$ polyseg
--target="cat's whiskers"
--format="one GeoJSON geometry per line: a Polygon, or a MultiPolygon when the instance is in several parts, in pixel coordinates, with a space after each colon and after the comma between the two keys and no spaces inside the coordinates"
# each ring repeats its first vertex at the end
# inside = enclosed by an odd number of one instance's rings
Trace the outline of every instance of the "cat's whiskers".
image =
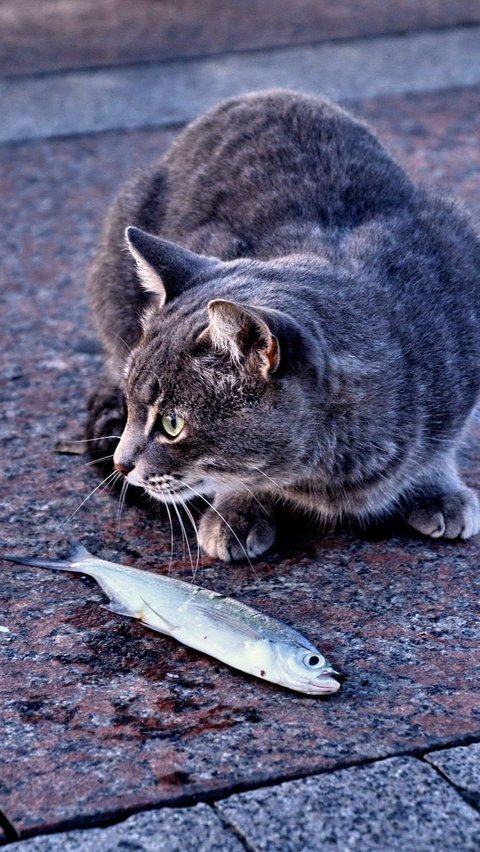
{"type": "Polygon", "coordinates": [[[85,467],[92,466],[98,464],[100,464],[111,459],[113,459],[113,454],[110,454],[103,457],[101,457],[97,459],[93,459],[87,462],[80,463],[77,467],[85,467]]]}
{"type": "Polygon", "coordinates": [[[251,489],[249,488],[243,480],[237,479],[236,478],[236,482],[238,482],[252,497],[258,504],[267,515],[271,516],[271,514],[261,502],[251,489]]]}
{"type": "MultiPolygon", "coordinates": [[[[238,484],[237,483],[245,489],[265,512],[270,515],[270,513],[254,493],[244,481],[234,472],[233,477],[234,484],[238,484]]],[[[226,480],[226,481],[230,486],[232,479],[230,475],[226,480]]],[[[210,461],[210,466],[215,468],[215,464],[210,461]]]]}
{"type": "MultiPolygon", "coordinates": [[[[171,514],[167,505],[165,501],[161,501],[167,510],[167,515],[169,520],[170,532],[170,556],[169,560],[168,573],[171,572],[173,557],[174,533],[173,528],[173,524],[171,514]]],[[[149,503],[155,507],[158,507],[158,501],[146,487],[142,487],[142,493],[144,498],[146,498],[149,503]]]]}
{"type": "Polygon", "coordinates": [[[179,518],[178,514],[178,510],[175,505],[176,504],[171,504],[177,516],[177,518],[180,528],[181,532],[182,554],[182,560],[185,561],[186,554],[185,541],[185,537],[183,531],[182,533],[182,528],[181,521],[179,518]]]}
{"type": "Polygon", "coordinates": [[[240,546],[251,568],[256,575],[257,573],[241,540],[235,531],[215,506],[203,495],[198,492],[185,482],[181,480],[178,480],[182,485],[190,490],[193,494],[201,499],[211,508],[230,531],[240,546]]]}
{"type": "Polygon", "coordinates": [[[262,475],[275,486],[275,488],[282,492],[283,494],[287,494],[285,487],[286,486],[283,486],[279,483],[275,481],[275,480],[259,467],[252,468],[262,475]]]}
{"type": "MultiPolygon", "coordinates": [[[[45,494],[49,494],[53,491],[56,495],[61,486],[68,486],[69,490],[71,490],[72,476],[70,471],[63,476],[55,477],[54,481],[42,484],[42,490],[45,494]]],[[[89,471],[85,471],[85,467],[93,463],[90,462],[86,463],[75,464],[75,470],[89,473],[89,471]]],[[[113,473],[114,471],[109,472],[113,473]]]]}
{"type": "Polygon", "coordinates": [[[67,440],[64,442],[67,444],[74,444],[87,443],[104,440],[115,439],[121,440],[121,436],[117,435],[108,435],[104,436],[100,436],[96,438],[83,439],[67,440]]]}
{"type": "Polygon", "coordinates": [[[198,569],[201,556],[201,550],[199,536],[197,526],[194,518],[192,513],[183,499],[181,499],[181,503],[182,507],[187,515],[193,528],[196,537],[197,551],[197,555],[196,560],[195,567],[192,571],[192,574],[194,581],[196,576],[198,569]]]}
{"type": "Polygon", "coordinates": [[[122,513],[125,505],[126,495],[128,489],[129,483],[125,477],[121,487],[121,489],[117,511],[117,523],[119,523],[121,519],[122,513]]]}
{"type": "Polygon", "coordinates": [[[174,533],[171,513],[167,502],[163,500],[163,505],[165,506],[167,513],[169,521],[170,529],[170,555],[169,566],[168,570],[170,574],[173,559],[174,541],[174,533]]]}
{"type": "Polygon", "coordinates": [[[66,524],[71,522],[73,518],[78,512],[93,495],[101,488],[105,489],[109,485],[113,483],[120,475],[117,471],[113,471],[106,477],[94,488],[89,493],[75,510],[66,520],[64,523],[66,524]]]}
{"type": "Polygon", "coordinates": [[[187,549],[192,570],[192,572],[194,571],[192,554],[189,541],[182,518],[177,506],[175,502],[171,502],[177,516],[181,529],[183,540],[185,544],[187,549]]]}
{"type": "Polygon", "coordinates": [[[117,476],[112,478],[110,482],[106,485],[105,486],[101,493],[103,493],[103,491],[107,490],[109,495],[111,495],[113,487],[118,484],[118,483],[122,478],[122,476],[119,472],[117,476]]]}

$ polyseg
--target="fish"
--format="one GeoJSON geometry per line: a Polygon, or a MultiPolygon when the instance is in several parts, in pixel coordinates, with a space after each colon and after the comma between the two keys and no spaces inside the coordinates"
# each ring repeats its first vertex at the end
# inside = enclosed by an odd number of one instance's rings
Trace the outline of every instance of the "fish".
{"type": "Polygon", "coordinates": [[[243,672],[303,694],[319,696],[337,692],[340,688],[339,675],[330,665],[315,645],[291,627],[240,602],[211,590],[176,579],[95,557],[76,541],[63,559],[53,560],[1,554],[3,558],[19,564],[63,571],[77,572],[94,578],[109,598],[109,604],[104,607],[113,613],[137,619],[146,626],[243,672]]]}

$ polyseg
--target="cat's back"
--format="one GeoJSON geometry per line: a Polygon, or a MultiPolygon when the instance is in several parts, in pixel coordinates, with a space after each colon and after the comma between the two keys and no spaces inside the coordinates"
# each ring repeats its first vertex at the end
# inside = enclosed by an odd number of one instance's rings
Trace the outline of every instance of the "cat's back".
{"type": "Polygon", "coordinates": [[[242,96],[224,102],[188,126],[175,142],[165,160],[168,176],[168,199],[165,218],[170,238],[177,238],[206,224],[220,223],[251,241],[273,228],[293,220],[317,223],[326,227],[352,227],[373,216],[396,209],[407,202],[412,192],[411,182],[369,130],[338,107],[323,99],[282,90],[242,96]]]}

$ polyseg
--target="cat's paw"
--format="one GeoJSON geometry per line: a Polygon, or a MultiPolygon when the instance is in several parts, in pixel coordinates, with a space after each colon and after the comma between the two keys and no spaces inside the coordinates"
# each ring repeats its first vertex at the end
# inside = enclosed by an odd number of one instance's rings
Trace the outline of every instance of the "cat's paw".
{"type": "Polygon", "coordinates": [[[86,430],[90,454],[95,458],[103,457],[108,453],[112,455],[124,428],[127,416],[125,399],[122,390],[104,379],[99,385],[88,401],[88,416],[86,430]]]}
{"type": "Polygon", "coordinates": [[[253,558],[265,552],[275,541],[276,525],[273,517],[267,510],[261,507],[257,501],[247,496],[241,496],[227,498],[215,504],[217,512],[209,508],[202,516],[199,526],[199,538],[202,548],[209,556],[226,562],[239,559],[253,558]]]}
{"type": "Polygon", "coordinates": [[[454,539],[458,538],[467,539],[476,534],[480,531],[480,506],[478,498],[474,491],[468,488],[464,488],[456,491],[430,497],[424,496],[411,506],[405,517],[406,521],[414,528],[423,534],[436,538],[454,539]]]}

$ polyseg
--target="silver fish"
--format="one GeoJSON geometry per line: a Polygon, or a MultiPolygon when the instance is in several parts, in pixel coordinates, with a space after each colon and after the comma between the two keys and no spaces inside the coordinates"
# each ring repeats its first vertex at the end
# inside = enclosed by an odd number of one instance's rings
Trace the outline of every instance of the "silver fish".
{"type": "Polygon", "coordinates": [[[81,545],[75,544],[63,560],[53,560],[6,556],[2,558],[25,565],[82,573],[93,577],[110,599],[106,608],[113,612],[138,619],[152,629],[172,637],[185,645],[207,654],[243,672],[308,695],[321,695],[337,692],[341,685],[332,675],[337,674],[314,645],[294,629],[237,601],[210,590],[169,577],[161,576],[94,557],[81,545]]]}

